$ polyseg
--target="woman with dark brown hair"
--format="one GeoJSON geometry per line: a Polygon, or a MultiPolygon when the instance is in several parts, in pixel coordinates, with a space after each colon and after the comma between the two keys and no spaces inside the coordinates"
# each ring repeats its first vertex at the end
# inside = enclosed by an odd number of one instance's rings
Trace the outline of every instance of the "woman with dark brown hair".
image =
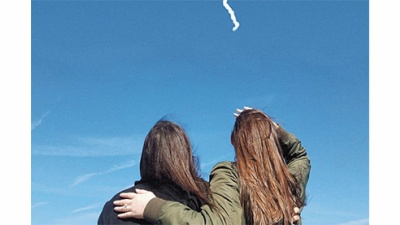
{"type": "Polygon", "coordinates": [[[237,110],[239,114],[235,114],[236,120],[231,136],[231,142],[235,149],[236,157],[236,162],[221,162],[216,164],[210,173],[210,187],[214,203],[217,207],[213,209],[206,205],[202,206],[200,212],[194,211],[179,203],[164,200],[150,192],[138,189],[136,193],[121,193],[122,199],[115,202],[115,211],[120,212],[119,217],[123,218],[136,217],[166,225],[186,224],[203,225],[219,224],[244,225],[277,225],[302,224],[297,209],[305,207],[305,191],[311,167],[309,158],[305,149],[298,138],[285,130],[273,121],[262,111],[249,108],[243,110],[237,110]],[[121,205],[130,204],[130,210],[125,210],[121,205]]]}
{"type": "MultiPolygon", "coordinates": [[[[135,182],[135,185],[116,194],[107,202],[106,202],[98,219],[98,225],[125,224],[151,224],[145,220],[141,219],[128,218],[124,219],[118,218],[118,214],[114,210],[113,201],[120,199],[119,193],[124,192],[133,192],[139,188],[149,190],[161,197],[167,200],[176,201],[181,203],[193,210],[198,211],[203,204],[212,204],[209,196],[210,192],[209,185],[206,181],[199,176],[196,158],[193,155],[191,144],[187,134],[182,127],[170,121],[160,119],[152,128],[146,136],[143,147],[140,164],[140,171],[141,179],[135,182]]],[[[129,209],[129,205],[125,205],[125,209],[129,209]]]]}

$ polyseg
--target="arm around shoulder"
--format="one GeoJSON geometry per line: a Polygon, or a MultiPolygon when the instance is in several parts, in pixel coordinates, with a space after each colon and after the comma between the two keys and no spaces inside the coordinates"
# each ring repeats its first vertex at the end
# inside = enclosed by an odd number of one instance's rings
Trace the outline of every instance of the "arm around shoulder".
{"type": "Polygon", "coordinates": [[[240,199],[238,185],[238,180],[236,168],[232,162],[221,162],[214,166],[210,175],[210,187],[212,194],[213,201],[215,208],[204,204],[199,212],[191,209],[188,207],[180,203],[171,201],[165,201],[163,202],[157,199],[150,201],[146,207],[144,217],[148,220],[154,222],[158,222],[165,225],[177,225],[182,224],[191,225],[210,225],[245,224],[243,210],[240,204],[240,199]],[[155,212],[151,213],[146,209],[149,207],[154,207],[155,212]]]}

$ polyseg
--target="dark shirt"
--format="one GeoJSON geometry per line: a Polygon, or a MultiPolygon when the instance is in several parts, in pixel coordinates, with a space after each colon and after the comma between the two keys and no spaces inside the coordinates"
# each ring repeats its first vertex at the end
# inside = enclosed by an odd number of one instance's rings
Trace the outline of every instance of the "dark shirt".
{"type": "Polygon", "coordinates": [[[96,224],[101,225],[106,225],[129,224],[134,224],[138,225],[147,224],[152,224],[147,221],[143,219],[137,219],[133,218],[121,219],[117,217],[118,213],[114,211],[114,206],[113,201],[121,199],[119,194],[123,192],[135,192],[136,188],[151,191],[158,197],[168,200],[181,202],[183,204],[188,206],[194,210],[199,211],[203,203],[194,195],[188,192],[183,190],[176,185],[172,184],[161,183],[157,184],[151,184],[147,182],[140,181],[136,181],[134,186],[121,191],[113,196],[110,200],[106,202],[96,224]]]}

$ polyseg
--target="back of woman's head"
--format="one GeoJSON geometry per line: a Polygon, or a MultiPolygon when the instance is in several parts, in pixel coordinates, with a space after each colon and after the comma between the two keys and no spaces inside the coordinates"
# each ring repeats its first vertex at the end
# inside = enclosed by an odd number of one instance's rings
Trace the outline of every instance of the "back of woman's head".
{"type": "Polygon", "coordinates": [[[253,109],[247,109],[240,113],[236,120],[231,136],[231,142],[235,149],[237,165],[240,183],[240,187],[241,201],[245,212],[247,224],[289,224],[292,219],[293,211],[293,207],[301,207],[302,205],[298,192],[298,185],[296,179],[289,171],[284,161],[278,139],[277,128],[274,122],[262,111],[253,109]]]}
{"type": "Polygon", "coordinates": [[[140,167],[141,180],[144,181],[155,184],[164,185],[175,185],[186,191],[188,191],[194,194],[203,201],[207,202],[207,196],[208,184],[199,176],[196,159],[193,155],[191,144],[188,136],[183,128],[175,123],[167,120],[161,119],[154,125],[147,135],[143,145],[140,167]]]}

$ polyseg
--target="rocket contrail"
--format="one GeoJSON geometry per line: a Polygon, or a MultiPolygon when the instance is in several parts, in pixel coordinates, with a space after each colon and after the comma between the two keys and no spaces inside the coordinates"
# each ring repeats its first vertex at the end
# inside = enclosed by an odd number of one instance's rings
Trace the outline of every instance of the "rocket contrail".
{"type": "Polygon", "coordinates": [[[223,0],[223,6],[227,9],[229,14],[230,14],[231,18],[232,22],[233,20],[234,26],[232,29],[234,31],[236,31],[238,28],[240,24],[239,23],[236,19],[235,14],[234,16],[234,12],[230,6],[229,7],[228,0],[223,0]]]}

